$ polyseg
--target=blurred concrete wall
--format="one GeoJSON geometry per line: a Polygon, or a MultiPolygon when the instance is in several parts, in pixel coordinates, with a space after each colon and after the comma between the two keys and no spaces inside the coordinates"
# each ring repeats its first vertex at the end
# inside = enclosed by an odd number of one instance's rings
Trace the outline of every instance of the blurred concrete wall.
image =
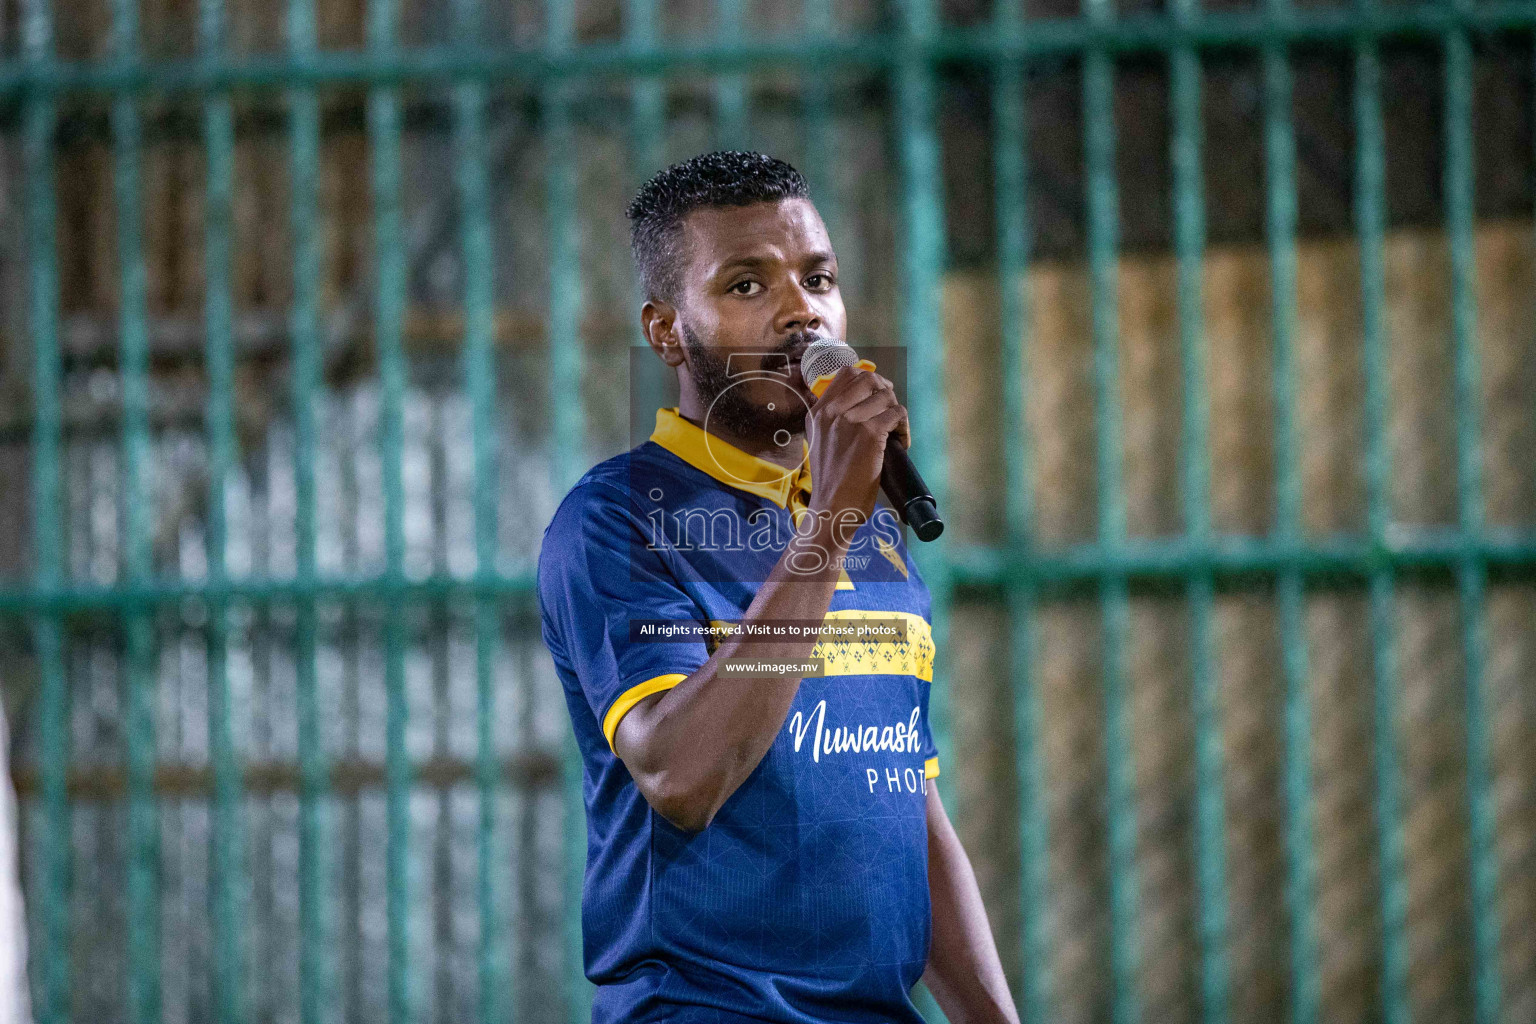
{"type": "MultiPolygon", "coordinates": [[[[525,570],[555,498],[547,485],[555,458],[590,463],[629,444],[625,372],[637,336],[623,207],[644,173],[630,130],[628,83],[586,82],[574,94],[582,299],[579,339],[552,338],[543,98],[536,91],[491,82],[501,570],[525,570]],[[584,454],[550,451],[547,358],[551,345],[581,343],[590,445],[584,454]]],[[[1223,54],[1205,68],[1209,252],[1205,270],[1213,513],[1219,531],[1262,534],[1275,507],[1258,60],[1223,54]]],[[[1029,73],[1029,367],[1037,541],[1043,548],[1090,540],[1095,528],[1080,69],[1070,58],[1042,60],[1029,73]]],[[[1358,256],[1352,243],[1348,62],[1338,52],[1297,54],[1298,185],[1302,240],[1298,348],[1306,528],[1309,537],[1364,530],[1358,256]]],[[[1447,280],[1440,220],[1438,52],[1393,47],[1384,57],[1393,512],[1397,524],[1454,523],[1447,280]]],[[[64,365],[65,503],[68,575],[110,587],[120,577],[121,393],[117,381],[117,259],[107,105],[99,97],[61,102],[55,197],[64,365]]],[[[237,574],[293,572],[293,437],[287,316],[292,299],[287,119],[281,94],[239,95],[234,200],[238,463],[230,557],[237,574]]],[[[465,572],[472,491],[458,361],[462,302],[447,91],[402,89],[409,272],[405,340],[411,365],[406,427],[408,564],[412,573],[465,572]]],[[[156,571],[193,580],[205,572],[204,164],[196,102],[150,98],[145,103],[143,198],[153,380],[156,571]]],[[[1483,454],[1490,526],[1536,527],[1529,40],[1481,39],[1476,53],[1479,338],[1483,349],[1483,454]]],[[[1166,71],[1159,61],[1130,57],[1117,68],[1122,374],[1131,535],[1167,538],[1183,528],[1177,464],[1180,400],[1171,239],[1166,71]]],[[[376,362],[370,321],[374,267],[364,94],[346,88],[324,94],[321,219],[326,393],[321,397],[321,566],[348,575],[381,568],[376,362]]],[[[1439,579],[1410,579],[1399,590],[1415,1019],[1464,1019],[1468,987],[1462,702],[1454,589],[1439,579]]],[[[1362,590],[1344,583],[1319,585],[1308,599],[1326,1020],[1371,1022],[1379,967],[1376,846],[1370,827],[1370,668],[1362,590]]],[[[1280,658],[1272,596],[1262,585],[1218,596],[1235,1018],[1282,1020],[1286,1005],[1280,658]]],[[[1104,786],[1098,607],[1091,595],[1065,595],[1042,604],[1036,678],[1050,791],[1052,967],[1062,1021],[1102,1020],[1107,1007],[1104,786]]],[[[946,67],[940,84],[953,525],[955,539],[1002,539],[999,365],[989,80],[981,70],[946,67]]],[[[1147,1019],[1187,1020],[1196,1014],[1188,613],[1180,593],[1136,592],[1131,634],[1147,1019]]],[[[466,784],[473,719],[466,621],[457,610],[413,610],[408,673],[412,752],[425,760],[421,797],[412,804],[418,929],[439,1021],[459,1019],[473,997],[473,831],[478,807],[466,784]]],[[[826,171],[812,180],[842,263],[854,342],[890,344],[899,336],[899,183],[889,82],[877,74],[830,69],[830,152],[812,151],[803,122],[803,80],[786,70],[751,78],[751,145],[826,171]]],[[[564,734],[563,710],[527,607],[509,606],[496,668],[497,751],[512,781],[495,799],[521,1000],[528,1021],[555,1019],[562,925],[554,755],[564,734]]],[[[297,821],[292,608],[262,608],[238,618],[231,632],[241,758],[253,766],[247,818],[256,1011],[281,1018],[295,1001],[297,821]]],[[[320,685],[335,708],[327,750],[341,766],[334,809],[342,1005],[350,1020],[382,1013],[382,701],[378,607],[324,609],[320,685]]],[[[81,1020],[116,1021],[122,1012],[122,632],[110,615],[71,623],[75,915],[81,1020]]],[[[955,736],[946,776],[1012,978],[1021,964],[1015,740],[1005,618],[995,592],[963,593],[950,657],[955,736]]],[[[157,624],[168,1020],[198,1020],[206,1011],[208,838],[205,623],[174,608],[157,624]]],[[[1488,593],[1507,1022],[1536,1020],[1536,588],[1496,578],[1488,593]]],[[[0,120],[0,578],[23,581],[28,564],[29,338],[20,147],[14,120],[0,120]]],[[[16,622],[1,623],[0,676],[21,737],[14,759],[25,821],[36,811],[30,640],[16,622]]],[[[698,75],[669,80],[660,160],[679,159],[717,145],[711,81],[698,75]]],[[[145,0],[144,52],[153,59],[192,53],[191,0],[145,0]]],[[[105,53],[107,10],[100,2],[56,4],[60,55],[82,61],[105,53]]],[[[281,4],[239,0],[228,7],[235,52],[271,55],[284,46],[281,4]]],[[[534,50],[543,36],[542,3],[485,5],[485,37],[534,50]]],[[[696,41],[717,31],[705,0],[668,0],[661,8],[662,40],[696,41]]],[[[401,38],[408,45],[447,39],[448,7],[442,1],[402,2],[401,38]]],[[[360,46],[365,5],[348,0],[319,5],[322,45],[360,46]]],[[[838,2],[839,29],[851,36],[889,29],[894,9],[875,0],[838,2]]],[[[616,41],[625,27],[613,0],[578,6],[582,42],[616,41]]],[[[789,31],[802,22],[801,4],[751,4],[748,32],[789,31]]],[[[0,55],[19,47],[17,0],[0,0],[0,55]]],[[[973,26],[988,12],[977,2],[944,5],[949,25],[973,26]]],[[[1075,5],[1053,0],[1030,13],[1070,16],[1075,5]]]]}
{"type": "MultiPolygon", "coordinates": [[[[1407,838],[1411,1000],[1416,1020],[1469,1020],[1470,954],[1464,701],[1457,592],[1451,578],[1403,577],[1395,604],[1399,754],[1407,838]]],[[[1321,580],[1308,589],[1305,644],[1309,660],[1323,1020],[1373,1021],[1381,966],[1373,769],[1373,690],[1365,590],[1358,582],[1321,580]]],[[[1218,593],[1215,625],[1223,736],[1234,1020],[1283,1020],[1288,1003],[1283,696],[1278,616],[1272,586],[1262,581],[1218,593]]],[[[1105,1019],[1108,911],[1100,615],[1096,598],[1082,593],[1041,600],[1034,681],[1040,696],[1051,859],[1052,962],[1060,1022],[1105,1019]]],[[[1199,1013],[1190,607],[1178,590],[1133,594],[1129,665],[1136,772],[1145,1008],[1149,1020],[1195,1020],[1199,1013]]],[[[1452,528],[1456,521],[1448,260],[1444,234],[1418,229],[1392,234],[1385,247],[1393,530],[1452,528]]],[[[1366,531],[1358,248],[1347,238],[1301,243],[1296,343],[1304,536],[1317,541],[1366,531]]],[[[1021,964],[1020,824],[1007,618],[997,599],[974,593],[957,609],[951,668],[955,753],[945,774],[959,793],[959,828],[973,857],[1010,968],[1021,964]]],[[[1493,750],[1506,1022],[1536,1016],[1536,796],[1536,584],[1529,579],[1495,581],[1488,591],[1487,723],[1493,750]]],[[[1249,536],[1270,532],[1275,508],[1269,266],[1263,247],[1214,247],[1203,274],[1210,367],[1211,510],[1217,531],[1249,536]]],[[[1049,262],[1029,273],[1026,392],[1037,488],[1036,543],[1047,549],[1094,539],[1096,502],[1087,275],[1082,264],[1049,262]]],[[[1536,328],[1529,313],[1535,267],[1531,221],[1488,222],[1475,236],[1487,522],[1492,532],[1536,527],[1536,328]]],[[[1174,259],[1151,252],[1121,261],[1121,374],[1129,535],[1168,539],[1183,530],[1178,460],[1183,400],[1180,387],[1174,259]]],[[[1003,460],[1017,454],[1002,438],[995,281],[981,272],[946,280],[954,533],[978,542],[1001,537],[1003,460]]]]}

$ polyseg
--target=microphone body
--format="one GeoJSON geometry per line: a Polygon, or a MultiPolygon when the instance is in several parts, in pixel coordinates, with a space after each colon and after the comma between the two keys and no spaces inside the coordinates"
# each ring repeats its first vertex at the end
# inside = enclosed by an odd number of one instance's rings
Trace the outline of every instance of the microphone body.
{"type": "MultiPolygon", "coordinates": [[[[891,506],[922,542],[934,541],[943,532],[944,524],[939,515],[934,497],[918,472],[909,454],[893,433],[887,439],[880,480],[882,492],[891,506]]],[[[873,371],[875,364],[860,359],[850,346],[834,338],[812,342],[803,355],[801,366],[803,378],[818,397],[832,376],[845,365],[873,371]]]]}
{"type": "Polygon", "coordinates": [[[887,437],[884,461],[881,472],[881,488],[888,501],[921,541],[928,542],[936,539],[943,532],[944,524],[938,513],[934,497],[918,472],[909,454],[894,434],[887,437]]]}

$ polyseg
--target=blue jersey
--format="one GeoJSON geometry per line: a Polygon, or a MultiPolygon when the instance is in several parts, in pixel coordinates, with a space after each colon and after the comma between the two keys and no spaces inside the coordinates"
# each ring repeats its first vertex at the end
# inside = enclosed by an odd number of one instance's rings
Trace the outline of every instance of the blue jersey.
{"type": "MultiPolygon", "coordinates": [[[[927,717],[934,658],[927,592],[888,510],[881,509],[856,532],[826,618],[844,624],[875,619],[905,627],[899,642],[820,639],[811,655],[823,659],[825,675],[803,680],[784,724],[764,758],[701,832],[680,830],[651,809],[611,745],[621,717],[645,696],[675,686],[707,661],[717,641],[699,626],[739,622],[791,536],[791,517],[810,497],[808,463],[789,471],[728,445],[664,408],[649,441],[591,469],[563,500],[544,536],[537,574],[543,634],[560,676],[583,761],[588,850],[582,908],[585,974],[597,985],[593,1022],[921,1022],[908,996],[927,964],[930,935],[925,791],[939,768],[927,717]],[[661,640],[656,625],[688,626],[661,640]]],[[[755,685],[717,675],[713,685],[755,685]]]]}

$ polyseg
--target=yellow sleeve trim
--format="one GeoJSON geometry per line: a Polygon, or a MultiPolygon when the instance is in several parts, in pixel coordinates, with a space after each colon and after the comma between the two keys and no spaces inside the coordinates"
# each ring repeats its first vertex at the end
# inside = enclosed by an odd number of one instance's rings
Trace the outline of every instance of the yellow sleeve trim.
{"type": "Polygon", "coordinates": [[[931,779],[937,777],[940,773],[938,757],[926,759],[924,767],[924,778],[931,779]]]}
{"type": "Polygon", "coordinates": [[[602,723],[603,731],[612,751],[617,728],[624,715],[642,700],[651,695],[674,687],[688,677],[684,674],[674,673],[657,676],[633,686],[618,697],[609,708],[602,723]]]}

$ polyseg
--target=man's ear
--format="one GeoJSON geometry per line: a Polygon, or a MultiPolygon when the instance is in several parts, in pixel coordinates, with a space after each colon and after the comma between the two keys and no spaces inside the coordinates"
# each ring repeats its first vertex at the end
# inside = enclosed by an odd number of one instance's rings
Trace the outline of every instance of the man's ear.
{"type": "Polygon", "coordinates": [[[675,368],[684,362],[683,344],[675,307],[664,300],[650,299],[643,304],[640,314],[642,330],[650,346],[667,366],[675,368]]]}

